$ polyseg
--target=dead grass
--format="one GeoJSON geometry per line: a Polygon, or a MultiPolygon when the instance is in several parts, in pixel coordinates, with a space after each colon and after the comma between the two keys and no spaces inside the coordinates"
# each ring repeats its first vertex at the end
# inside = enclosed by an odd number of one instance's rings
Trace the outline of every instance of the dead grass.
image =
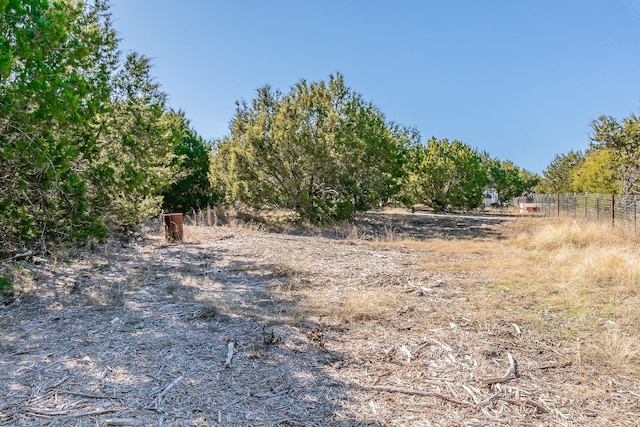
{"type": "Polygon", "coordinates": [[[614,228],[609,223],[580,221],[567,219],[546,219],[542,222],[538,219],[520,219],[509,232],[512,241],[528,248],[534,248],[539,251],[552,250],[567,246],[576,248],[588,247],[596,245],[605,246],[627,245],[630,241],[634,241],[636,236],[625,228],[614,228]]]}
{"type": "Polygon", "coordinates": [[[506,217],[389,213],[363,216],[358,224],[341,224],[329,230],[294,229],[280,213],[270,223],[226,217],[224,225],[209,212],[214,228],[185,224],[185,243],[165,243],[158,228],[125,246],[118,244],[65,263],[16,264],[17,300],[1,312],[0,385],[8,393],[0,407],[0,425],[109,425],[114,420],[125,425],[447,425],[582,426],[635,425],[640,411],[640,374],[639,250],[635,240],[611,235],[610,230],[579,223],[506,217]],[[518,361],[518,377],[489,386],[484,379],[504,374],[509,353],[518,361]],[[235,344],[230,365],[225,364],[230,344],[235,344]],[[271,233],[273,227],[290,232],[271,233]]]}
{"type": "Polygon", "coordinates": [[[308,288],[298,294],[300,301],[296,306],[293,317],[299,321],[304,320],[322,318],[328,323],[335,325],[353,324],[357,322],[379,320],[387,318],[398,306],[398,295],[395,290],[385,289],[342,289],[308,288]]]}
{"type": "Polygon", "coordinates": [[[481,239],[468,241],[436,239],[390,243],[395,247],[403,245],[424,250],[426,254],[420,261],[425,270],[453,276],[461,288],[478,322],[489,322],[499,318],[506,318],[533,329],[540,339],[561,339],[574,342],[575,359],[581,363],[588,361],[591,366],[605,367],[610,372],[624,372],[640,376],[640,345],[637,332],[640,328],[640,248],[636,241],[605,224],[559,221],[527,220],[514,221],[505,232],[505,240],[481,239]]]}
{"type": "Polygon", "coordinates": [[[586,340],[583,349],[582,360],[589,363],[593,366],[603,366],[614,372],[620,371],[625,372],[627,367],[633,367],[637,362],[640,356],[640,346],[636,335],[630,335],[621,331],[616,325],[608,324],[602,333],[597,333],[593,335],[592,339],[586,340]]]}
{"type": "MultiPolygon", "coordinates": [[[[459,285],[477,322],[491,322],[498,318],[505,318],[531,329],[541,339],[560,339],[573,342],[575,359],[581,363],[588,359],[591,364],[606,366],[609,370],[640,374],[637,362],[640,355],[640,344],[637,339],[637,331],[640,327],[640,248],[634,238],[606,224],[555,220],[525,219],[515,220],[503,233],[504,239],[483,238],[468,240],[434,238],[422,240],[403,239],[388,228],[371,242],[371,246],[397,249],[410,248],[425,253],[418,261],[425,271],[450,277],[459,285]]],[[[302,302],[297,306],[296,318],[321,317],[334,319],[338,323],[386,319],[406,302],[397,292],[382,288],[363,290],[312,288],[298,295],[302,302]]],[[[342,233],[354,239],[360,239],[366,232],[353,226],[342,233]]]]}

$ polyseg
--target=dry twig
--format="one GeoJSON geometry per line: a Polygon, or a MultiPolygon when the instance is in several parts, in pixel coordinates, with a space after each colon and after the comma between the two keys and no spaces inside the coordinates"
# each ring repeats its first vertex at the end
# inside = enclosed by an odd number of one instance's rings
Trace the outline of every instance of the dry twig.
{"type": "Polygon", "coordinates": [[[111,418],[113,419],[106,419],[105,421],[105,425],[108,426],[133,426],[140,425],[138,424],[140,423],[133,419],[115,418],[111,418]]]}
{"type": "Polygon", "coordinates": [[[431,392],[404,388],[381,386],[375,386],[370,386],[371,390],[372,389],[394,393],[398,393],[430,397],[435,397],[461,406],[470,407],[476,407],[476,405],[472,403],[455,399],[442,394],[438,392],[431,392]]]}
{"type": "Polygon", "coordinates": [[[185,377],[181,375],[173,381],[160,393],[156,399],[156,404],[160,402],[162,399],[168,392],[170,390],[184,378],[185,377]]]}
{"type": "Polygon", "coordinates": [[[228,344],[227,356],[226,359],[225,363],[225,367],[229,367],[230,366],[233,355],[234,347],[234,342],[232,341],[231,340],[228,344]]]}
{"type": "Polygon", "coordinates": [[[516,362],[512,355],[509,353],[507,357],[510,363],[510,365],[506,373],[502,376],[496,377],[492,377],[484,378],[483,381],[488,385],[505,382],[511,379],[516,378],[516,362]]]}
{"type": "Polygon", "coordinates": [[[30,257],[30,256],[35,255],[35,252],[33,251],[28,251],[26,252],[14,255],[10,257],[0,260],[0,262],[5,262],[18,259],[30,257]]]}
{"type": "Polygon", "coordinates": [[[35,408],[26,408],[25,411],[26,412],[41,416],[49,416],[53,417],[57,416],[78,417],[99,415],[118,411],[119,409],[112,408],[98,409],[86,411],[76,412],[75,413],[70,410],[50,410],[35,408]]]}
{"type": "Polygon", "coordinates": [[[98,399],[113,399],[115,398],[104,395],[99,395],[86,393],[71,391],[72,390],[67,390],[57,389],[59,390],[54,390],[54,393],[58,393],[72,395],[82,397],[98,399]]]}
{"type": "Polygon", "coordinates": [[[545,413],[550,412],[547,408],[540,404],[532,400],[528,399],[506,399],[502,398],[504,399],[499,399],[507,403],[518,405],[528,405],[532,406],[540,411],[540,412],[545,413]]]}

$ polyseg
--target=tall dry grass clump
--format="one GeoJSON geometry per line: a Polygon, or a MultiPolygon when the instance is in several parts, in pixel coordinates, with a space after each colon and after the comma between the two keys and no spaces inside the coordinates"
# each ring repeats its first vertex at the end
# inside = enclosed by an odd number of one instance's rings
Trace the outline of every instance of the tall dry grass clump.
{"type": "Polygon", "coordinates": [[[531,249],[544,250],[552,250],[567,246],[577,247],[626,245],[635,237],[624,229],[612,227],[609,223],[568,220],[556,220],[550,219],[542,224],[539,220],[533,221],[522,220],[516,227],[517,232],[512,232],[511,240],[531,249]]]}
{"type": "Polygon", "coordinates": [[[355,289],[351,288],[341,289],[329,288],[308,290],[299,294],[300,301],[295,310],[294,318],[300,321],[312,318],[322,317],[329,323],[341,324],[384,319],[392,312],[397,309],[398,296],[396,291],[384,289],[355,289]]]}
{"type": "Polygon", "coordinates": [[[640,359],[640,345],[638,342],[637,335],[633,335],[620,331],[618,327],[614,325],[590,336],[579,348],[579,360],[595,366],[602,366],[615,371],[628,371],[630,367],[634,367],[640,359]]]}
{"type": "Polygon", "coordinates": [[[640,248],[634,237],[603,223],[570,221],[554,221],[542,225],[533,223],[527,226],[508,241],[511,245],[525,250],[531,263],[535,263],[540,277],[576,291],[592,294],[599,290],[608,295],[623,297],[635,295],[640,289],[640,248]]]}
{"type": "Polygon", "coordinates": [[[511,262],[518,260],[537,272],[532,285],[518,287],[522,289],[528,287],[546,291],[534,293],[537,306],[557,308],[564,314],[559,323],[564,330],[577,334],[576,360],[581,363],[587,363],[592,367],[602,367],[612,371],[637,372],[640,359],[640,342],[637,337],[640,323],[640,248],[635,236],[608,224],[565,220],[542,223],[519,224],[521,228],[506,241],[520,257],[511,256],[511,262]]]}
{"type": "Polygon", "coordinates": [[[478,239],[456,240],[429,239],[424,241],[405,242],[407,246],[426,251],[420,263],[426,270],[455,278],[455,283],[461,287],[476,321],[492,324],[498,319],[516,323],[554,340],[563,340],[575,347],[576,361],[594,367],[606,367],[610,372],[614,370],[640,371],[640,341],[637,334],[640,329],[640,247],[636,237],[608,224],[538,218],[514,220],[504,232],[502,239],[478,239]]]}

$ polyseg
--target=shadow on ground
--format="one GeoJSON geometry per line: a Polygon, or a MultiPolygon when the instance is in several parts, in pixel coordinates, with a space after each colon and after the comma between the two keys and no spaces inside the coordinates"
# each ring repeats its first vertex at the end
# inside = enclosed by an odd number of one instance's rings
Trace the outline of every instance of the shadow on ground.
{"type": "MultiPolygon", "coordinates": [[[[13,304],[1,309],[0,388],[4,391],[0,409],[0,425],[46,425],[67,426],[112,425],[378,425],[357,420],[347,413],[349,386],[333,377],[327,369],[340,364],[346,356],[318,345],[308,339],[306,331],[288,323],[278,322],[278,310],[286,310],[296,302],[276,299],[267,290],[279,280],[268,261],[252,261],[230,252],[218,240],[201,245],[171,245],[147,241],[109,250],[107,255],[90,254],[72,262],[20,266],[31,281],[28,299],[26,293],[13,304]]],[[[242,238],[230,233],[225,239],[242,238]]]]}
{"type": "Polygon", "coordinates": [[[382,212],[369,212],[355,217],[354,223],[361,231],[362,237],[375,239],[404,238],[422,240],[431,238],[458,239],[499,238],[502,232],[502,228],[508,221],[513,221],[514,216],[506,214],[444,214],[418,211],[414,213],[382,212]]]}

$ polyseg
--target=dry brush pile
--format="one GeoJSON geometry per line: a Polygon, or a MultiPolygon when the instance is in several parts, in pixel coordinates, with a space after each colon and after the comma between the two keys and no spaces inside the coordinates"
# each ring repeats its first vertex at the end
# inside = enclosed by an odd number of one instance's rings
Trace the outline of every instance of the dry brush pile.
{"type": "Polygon", "coordinates": [[[609,242],[598,259],[596,238],[584,239],[584,229],[562,243],[544,236],[555,231],[511,217],[470,217],[396,213],[363,215],[358,222],[323,236],[298,233],[271,233],[255,227],[187,227],[186,243],[166,244],[155,228],[131,243],[113,241],[93,251],[84,251],[62,259],[14,260],[2,266],[16,282],[16,300],[0,309],[0,425],[86,426],[91,425],[319,425],[635,425],[640,411],[637,288],[637,250],[627,239],[609,242]],[[615,268],[607,270],[599,259],[605,258],[615,268]]]}

